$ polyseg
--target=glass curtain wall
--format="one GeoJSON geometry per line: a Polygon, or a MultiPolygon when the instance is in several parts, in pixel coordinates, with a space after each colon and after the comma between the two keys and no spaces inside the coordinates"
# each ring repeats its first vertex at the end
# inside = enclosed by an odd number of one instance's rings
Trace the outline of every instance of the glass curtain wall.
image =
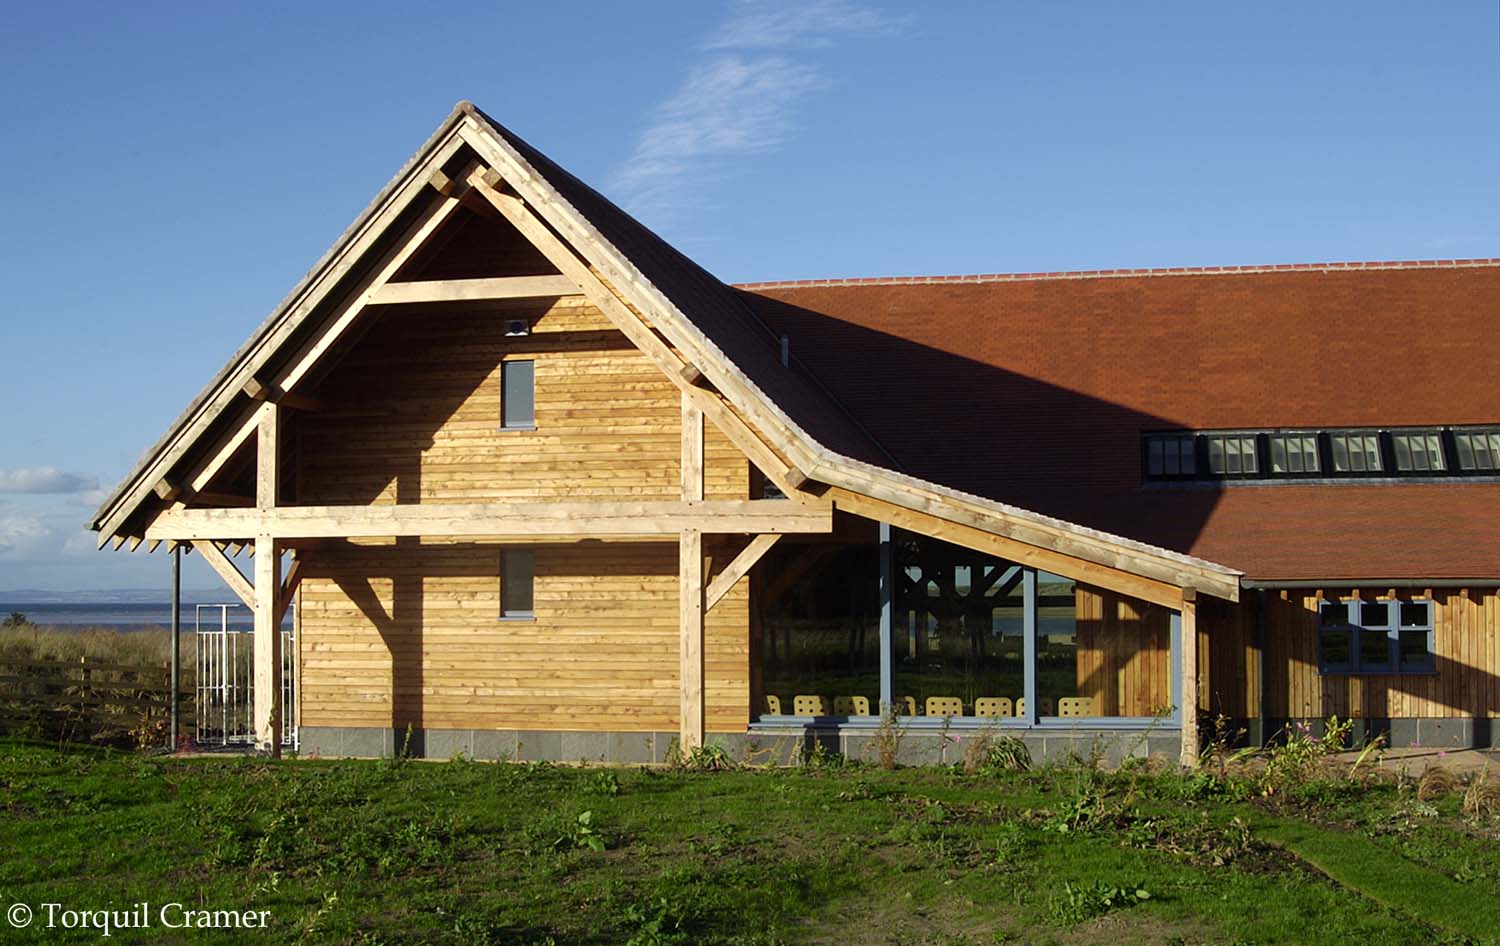
{"type": "Polygon", "coordinates": [[[759,586],[762,711],[771,715],[826,716],[879,715],[880,651],[879,549],[876,544],[801,544],[784,541],[767,553],[761,565],[765,579],[759,586]]]}
{"type": "MultiPolygon", "coordinates": [[[[890,695],[895,712],[906,716],[1026,721],[1033,716],[1026,705],[1028,593],[1034,594],[1036,716],[1044,719],[1141,718],[1169,714],[1177,698],[1171,691],[1171,611],[934,539],[892,529],[890,695]]],[[[879,716],[881,687],[880,618],[880,549],[876,543],[782,544],[767,555],[759,587],[761,694],[758,716],[879,716]]]]}

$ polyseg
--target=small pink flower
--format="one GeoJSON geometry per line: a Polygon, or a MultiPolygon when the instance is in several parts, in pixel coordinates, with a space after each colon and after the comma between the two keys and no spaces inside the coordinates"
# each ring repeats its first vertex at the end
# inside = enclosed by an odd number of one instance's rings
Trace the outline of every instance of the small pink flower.
{"type": "Polygon", "coordinates": [[[1438,753],[1438,758],[1443,759],[1447,757],[1446,751],[1440,750],[1438,753]]]}

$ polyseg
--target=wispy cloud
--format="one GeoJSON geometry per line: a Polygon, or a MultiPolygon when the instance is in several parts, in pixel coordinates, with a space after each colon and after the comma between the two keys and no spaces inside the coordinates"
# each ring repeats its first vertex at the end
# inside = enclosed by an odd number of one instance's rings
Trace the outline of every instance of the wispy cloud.
{"type": "Polygon", "coordinates": [[[45,544],[51,532],[40,517],[11,503],[0,501],[0,561],[14,561],[31,554],[45,544]]]}
{"type": "Polygon", "coordinates": [[[706,48],[767,48],[799,46],[813,48],[830,46],[839,37],[877,36],[898,32],[910,19],[906,17],[892,16],[876,9],[841,0],[824,0],[807,3],[779,3],[742,0],[735,4],[735,13],[706,44],[706,48]]]}
{"type": "Polygon", "coordinates": [[[659,219],[677,214],[683,206],[698,199],[707,186],[732,174],[734,159],[778,149],[793,131],[799,103],[832,83],[833,77],[811,52],[831,46],[841,39],[881,35],[898,31],[907,20],[843,0],[816,0],[799,4],[785,0],[741,0],[733,5],[731,15],[703,45],[681,88],[655,110],[630,159],[613,177],[614,190],[632,211],[659,219]]]}
{"type": "Polygon", "coordinates": [[[10,470],[0,470],[0,493],[45,494],[66,494],[98,489],[99,484],[97,476],[62,471],[52,467],[38,467],[10,470]]]}

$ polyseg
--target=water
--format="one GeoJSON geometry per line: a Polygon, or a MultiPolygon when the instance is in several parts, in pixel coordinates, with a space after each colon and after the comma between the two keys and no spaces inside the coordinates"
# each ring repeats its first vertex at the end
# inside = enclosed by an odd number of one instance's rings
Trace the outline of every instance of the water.
{"type": "MultiPolygon", "coordinates": [[[[123,631],[170,627],[171,607],[169,602],[152,603],[128,602],[49,603],[17,601],[0,601],[0,621],[14,612],[24,613],[32,624],[65,629],[78,629],[86,627],[102,627],[123,631]]],[[[240,604],[228,606],[228,623],[231,630],[250,630],[253,626],[253,617],[249,609],[240,604]]],[[[206,629],[220,627],[221,611],[218,606],[210,607],[206,603],[202,610],[202,625],[206,629]]],[[[179,614],[184,632],[195,629],[195,603],[184,603],[179,614]]],[[[282,627],[291,627],[291,609],[282,627]]],[[[228,602],[211,602],[216,605],[228,602]]]]}

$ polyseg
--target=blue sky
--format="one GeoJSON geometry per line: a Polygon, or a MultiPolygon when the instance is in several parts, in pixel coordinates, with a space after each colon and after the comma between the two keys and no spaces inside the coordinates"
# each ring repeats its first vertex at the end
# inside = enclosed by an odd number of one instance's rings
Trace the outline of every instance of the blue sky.
{"type": "MultiPolygon", "coordinates": [[[[470,98],[727,280],[1500,255],[1500,14],[1495,3],[951,3],[910,5],[814,0],[805,3],[457,4],[12,4],[0,40],[0,277],[0,351],[0,588],[164,587],[166,556],[96,552],[80,526],[98,502],[460,98],[470,98]]],[[[211,588],[216,580],[194,563],[188,583],[211,588]]]]}

